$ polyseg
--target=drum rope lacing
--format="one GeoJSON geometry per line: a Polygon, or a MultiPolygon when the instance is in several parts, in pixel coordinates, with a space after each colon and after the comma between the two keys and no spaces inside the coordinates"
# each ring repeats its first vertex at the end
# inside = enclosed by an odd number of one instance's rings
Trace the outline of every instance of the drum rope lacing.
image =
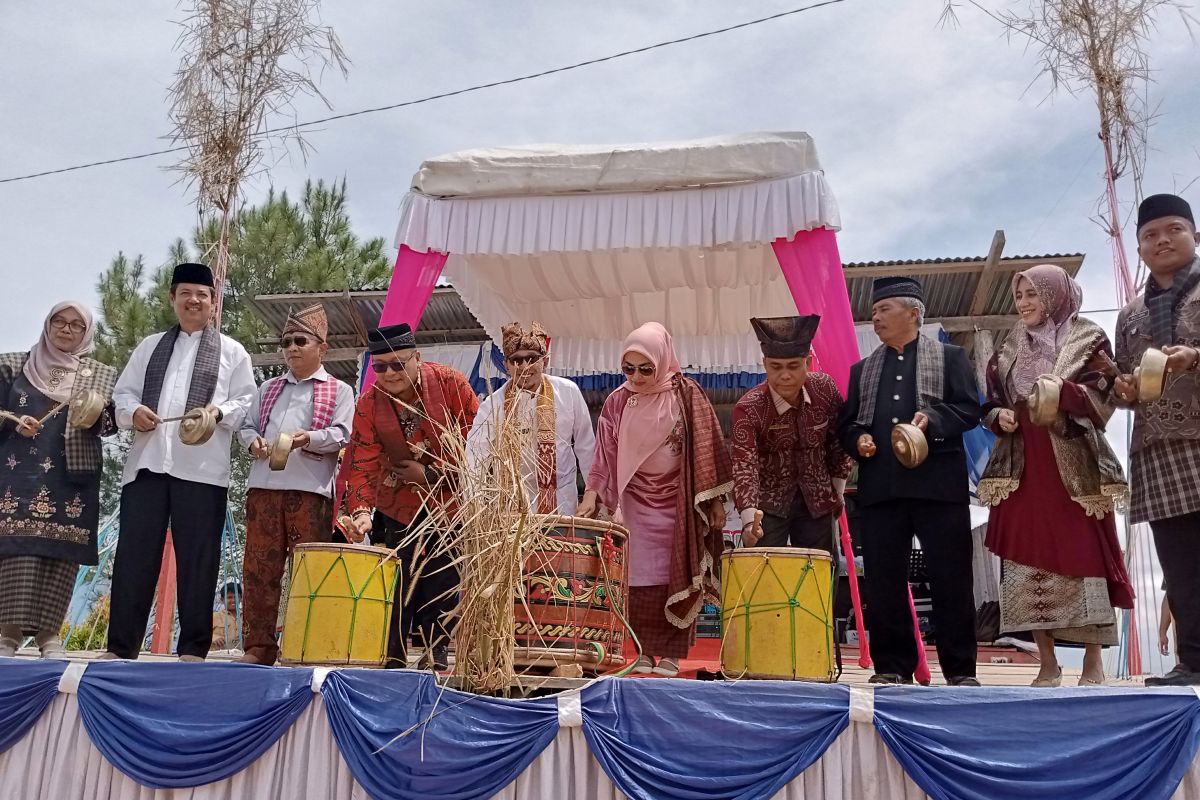
{"type": "MultiPolygon", "coordinates": [[[[833,640],[832,626],[829,621],[833,597],[828,598],[829,606],[825,605],[827,598],[822,597],[821,615],[806,608],[798,598],[809,576],[816,573],[811,560],[805,564],[794,590],[789,592],[773,569],[771,574],[787,596],[786,602],[754,604],[753,597],[764,572],[770,564],[770,556],[764,552],[757,567],[739,586],[739,594],[731,608],[722,608],[722,633],[721,644],[723,650],[728,630],[724,623],[739,611],[743,614],[743,662],[748,666],[735,680],[742,678],[749,671],[750,657],[750,630],[752,613],[761,613],[787,608],[789,615],[790,662],[793,675],[798,672],[796,629],[795,622],[796,608],[800,609],[817,621],[823,623],[826,633],[828,652],[833,653],[833,640]],[[746,592],[751,585],[750,597],[743,602],[746,592]]],[[[828,675],[833,676],[832,663],[828,675]]],[[[831,580],[831,594],[835,589],[831,580]]]]}

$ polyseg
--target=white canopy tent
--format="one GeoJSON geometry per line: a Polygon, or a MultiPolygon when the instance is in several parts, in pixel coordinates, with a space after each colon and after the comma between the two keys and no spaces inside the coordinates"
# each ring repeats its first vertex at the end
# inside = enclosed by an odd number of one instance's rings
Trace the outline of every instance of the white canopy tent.
{"type": "MultiPolygon", "coordinates": [[[[762,133],[681,142],[613,147],[545,146],[464,151],[425,161],[402,201],[395,244],[402,249],[396,272],[401,273],[406,249],[420,257],[445,253],[444,271],[489,336],[499,342],[500,326],[514,320],[541,322],[554,336],[555,366],[569,372],[586,373],[613,371],[623,334],[649,320],[661,321],[672,333],[684,367],[757,365],[761,354],[749,327],[749,317],[797,314],[793,283],[784,275],[778,250],[801,232],[823,229],[831,235],[841,224],[836,202],[820,168],[812,138],[803,133],[762,133]]],[[[813,289],[823,297],[827,275],[813,289]]],[[[839,261],[836,278],[845,296],[839,261]]]]}

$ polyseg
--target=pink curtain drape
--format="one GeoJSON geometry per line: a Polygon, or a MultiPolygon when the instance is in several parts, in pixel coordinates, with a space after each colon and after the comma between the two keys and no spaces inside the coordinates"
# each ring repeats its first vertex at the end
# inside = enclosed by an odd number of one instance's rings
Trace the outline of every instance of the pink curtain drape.
{"type": "Polygon", "coordinates": [[[796,233],[793,239],[776,239],[772,246],[800,315],[821,314],[821,322],[814,338],[813,347],[820,369],[833,377],[844,396],[847,391],[850,367],[860,359],[850,303],[835,232],[825,227],[796,233]]]}
{"type": "MultiPolygon", "coordinates": [[[[402,244],[399,250],[379,323],[379,327],[406,322],[415,330],[418,326],[446,262],[448,254],[434,251],[419,252],[402,244]]],[[[335,483],[335,510],[339,509],[348,475],[348,466],[351,460],[348,444],[335,483]]],[[[360,390],[365,390],[374,383],[374,373],[365,366],[370,362],[365,358],[360,390]]]]}

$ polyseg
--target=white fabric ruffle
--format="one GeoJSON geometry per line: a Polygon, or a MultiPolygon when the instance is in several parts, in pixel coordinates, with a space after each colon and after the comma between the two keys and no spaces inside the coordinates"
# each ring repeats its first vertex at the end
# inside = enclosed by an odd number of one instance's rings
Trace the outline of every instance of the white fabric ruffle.
{"type": "Polygon", "coordinates": [[[536,196],[437,198],[411,191],[402,198],[395,247],[403,244],[417,251],[433,250],[462,256],[589,252],[641,248],[711,248],[750,243],[768,243],[778,238],[791,238],[796,232],[822,227],[838,230],[842,224],[836,200],[822,172],[810,172],[789,177],[748,183],[648,192],[626,192],[536,196]]]}

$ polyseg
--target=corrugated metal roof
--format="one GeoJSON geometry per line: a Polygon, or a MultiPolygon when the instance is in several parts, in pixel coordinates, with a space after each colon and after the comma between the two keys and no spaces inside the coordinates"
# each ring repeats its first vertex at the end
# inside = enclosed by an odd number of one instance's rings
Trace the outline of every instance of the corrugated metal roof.
{"type": "MultiPolygon", "coordinates": [[[[928,318],[960,317],[969,315],[971,302],[986,261],[985,257],[956,258],[846,263],[844,267],[853,315],[856,322],[869,322],[871,305],[870,298],[873,279],[885,274],[913,276],[921,282],[925,293],[928,318]],[[855,271],[868,271],[867,275],[855,276],[855,271]]],[[[999,260],[980,315],[1015,315],[1010,289],[1011,274],[1037,264],[1050,263],[1060,266],[1073,276],[1078,273],[1085,257],[1083,253],[1004,257],[999,260]]]]}
{"type": "MultiPolygon", "coordinates": [[[[378,326],[387,294],[383,289],[352,292],[308,292],[257,296],[253,301],[255,309],[268,326],[277,331],[282,330],[289,311],[319,301],[325,308],[329,323],[329,341],[333,347],[365,347],[365,332],[378,326]]],[[[482,327],[466,307],[456,290],[448,285],[435,288],[417,331],[417,339],[421,344],[443,342],[481,342],[487,339],[482,327]]]]}

